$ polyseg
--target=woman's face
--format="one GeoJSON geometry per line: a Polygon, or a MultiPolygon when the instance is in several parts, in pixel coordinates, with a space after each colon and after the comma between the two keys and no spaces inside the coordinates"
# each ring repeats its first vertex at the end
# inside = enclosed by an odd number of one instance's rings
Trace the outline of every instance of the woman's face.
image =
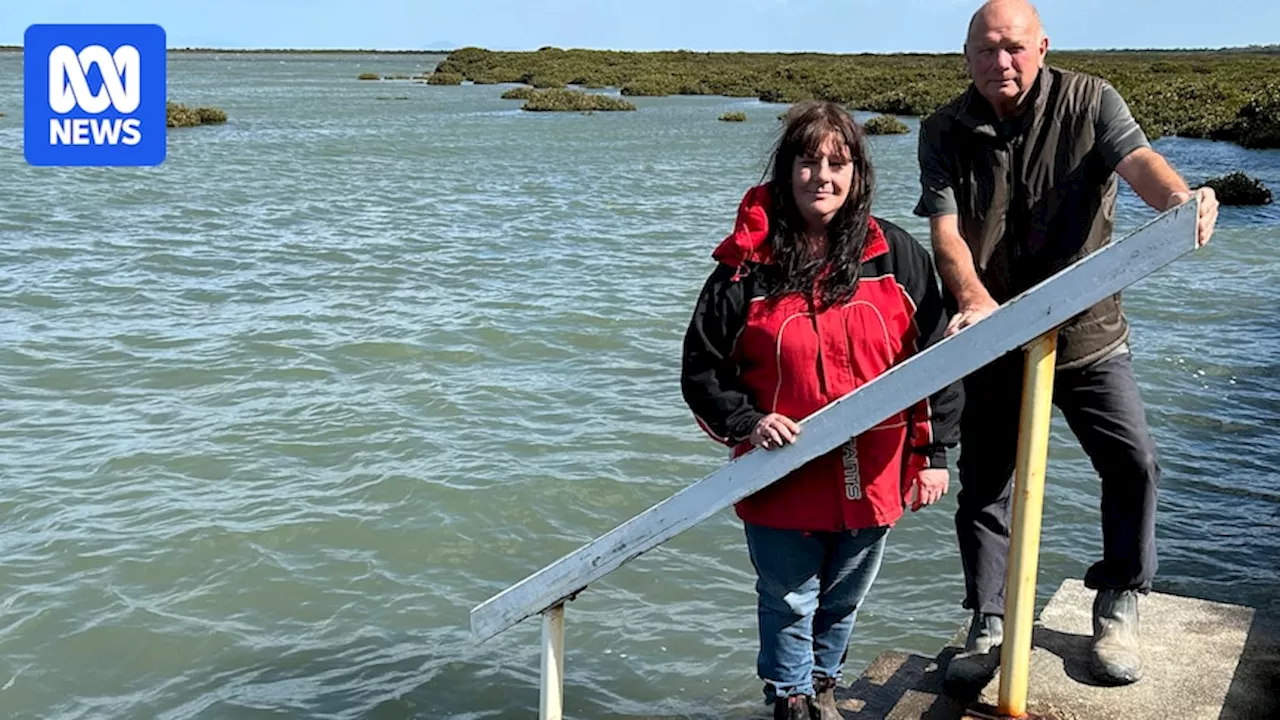
{"type": "Polygon", "coordinates": [[[800,156],[794,159],[791,180],[795,202],[810,231],[823,230],[846,201],[853,178],[853,169],[848,148],[838,134],[832,133],[825,139],[816,156],[800,156]]]}

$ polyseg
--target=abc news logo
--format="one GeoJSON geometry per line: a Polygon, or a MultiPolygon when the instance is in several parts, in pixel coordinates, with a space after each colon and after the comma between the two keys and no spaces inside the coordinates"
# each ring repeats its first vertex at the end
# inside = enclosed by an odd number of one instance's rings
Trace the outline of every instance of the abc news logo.
{"type": "Polygon", "coordinates": [[[31,25],[24,38],[24,154],[30,164],[48,166],[137,166],[161,164],[166,154],[166,41],[163,29],[157,25],[31,25]]]}
{"type": "MultiPolygon", "coordinates": [[[[112,53],[100,45],[90,45],[78,53],[67,45],[59,45],[49,53],[49,105],[53,112],[64,115],[78,108],[86,113],[98,115],[110,108],[127,115],[136,111],[141,103],[140,55],[136,47],[125,44],[112,53]],[[97,93],[90,90],[87,74],[95,66],[101,74],[102,86],[97,93]]],[[[50,145],[136,145],[142,140],[141,121],[137,118],[50,118],[50,145]]]]}

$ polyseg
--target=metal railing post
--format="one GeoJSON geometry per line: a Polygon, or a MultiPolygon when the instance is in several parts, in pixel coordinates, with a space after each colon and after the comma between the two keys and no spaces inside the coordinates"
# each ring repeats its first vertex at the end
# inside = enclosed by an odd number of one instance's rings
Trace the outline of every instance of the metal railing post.
{"type": "Polygon", "coordinates": [[[563,712],[565,607],[562,602],[542,612],[542,644],[541,661],[540,720],[562,720],[563,712]]]}

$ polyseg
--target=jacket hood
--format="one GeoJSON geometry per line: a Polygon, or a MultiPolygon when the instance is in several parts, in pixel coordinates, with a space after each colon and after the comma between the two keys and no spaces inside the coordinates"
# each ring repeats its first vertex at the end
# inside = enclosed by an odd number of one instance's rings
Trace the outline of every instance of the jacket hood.
{"type": "MultiPolygon", "coordinates": [[[[772,246],[769,240],[769,212],[771,205],[770,184],[766,183],[750,188],[739,204],[733,232],[722,241],[712,254],[714,259],[731,267],[742,268],[748,263],[769,264],[773,263],[772,246]]],[[[868,235],[862,259],[864,263],[888,251],[888,243],[878,222],[873,218],[868,219],[868,235]]]]}

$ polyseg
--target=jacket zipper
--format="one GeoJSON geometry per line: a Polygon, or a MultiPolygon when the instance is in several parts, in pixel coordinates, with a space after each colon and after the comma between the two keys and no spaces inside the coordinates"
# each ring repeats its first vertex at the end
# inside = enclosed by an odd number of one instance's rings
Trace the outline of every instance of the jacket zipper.
{"type": "MultiPolygon", "coordinates": [[[[810,317],[816,340],[816,367],[819,383],[819,389],[824,399],[830,400],[825,371],[825,365],[823,349],[823,340],[817,317],[817,310],[812,296],[810,296],[809,303],[810,317]]],[[[838,500],[834,503],[839,519],[839,527],[843,530],[849,529],[845,511],[846,497],[847,491],[842,482],[835,485],[838,500]]]]}
{"type": "Polygon", "coordinates": [[[830,399],[825,371],[825,365],[823,349],[823,339],[819,326],[817,316],[817,311],[813,297],[811,295],[808,300],[811,322],[815,334],[817,355],[817,371],[819,383],[819,388],[823,398],[829,401],[830,399]]]}

